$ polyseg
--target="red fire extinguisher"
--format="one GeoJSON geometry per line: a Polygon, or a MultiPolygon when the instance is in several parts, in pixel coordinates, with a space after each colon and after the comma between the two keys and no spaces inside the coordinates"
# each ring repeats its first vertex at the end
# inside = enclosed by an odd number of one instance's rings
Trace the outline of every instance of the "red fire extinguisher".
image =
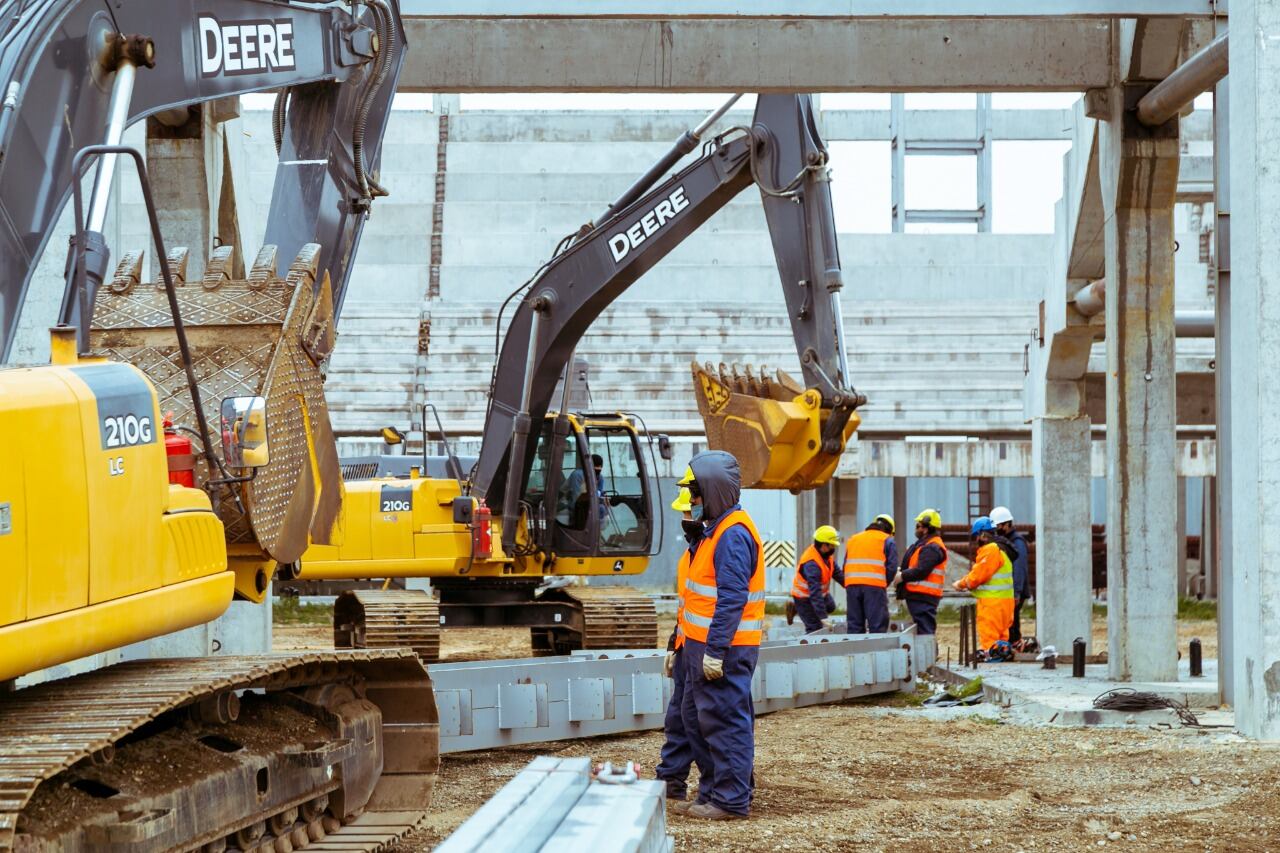
{"type": "Polygon", "coordinates": [[[194,465],[195,461],[192,442],[189,438],[177,432],[173,426],[172,413],[167,413],[163,421],[169,483],[194,488],[194,465]]]}

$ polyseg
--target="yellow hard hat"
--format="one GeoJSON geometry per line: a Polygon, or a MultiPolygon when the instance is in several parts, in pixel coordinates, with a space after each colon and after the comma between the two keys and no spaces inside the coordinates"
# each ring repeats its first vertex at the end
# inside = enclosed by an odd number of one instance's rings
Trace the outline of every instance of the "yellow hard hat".
{"type": "Polygon", "coordinates": [[[889,514],[880,514],[875,517],[875,521],[884,521],[888,526],[890,534],[895,531],[896,527],[894,520],[889,514]]]}
{"type": "Polygon", "coordinates": [[[938,511],[933,509],[925,509],[914,519],[918,523],[923,523],[930,527],[940,529],[942,525],[941,517],[938,511]]]}
{"type": "Polygon", "coordinates": [[[813,538],[815,543],[828,544],[835,546],[839,546],[839,536],[837,530],[833,527],[829,525],[824,525],[817,528],[814,533],[813,538]]]}
{"type": "Polygon", "coordinates": [[[676,497],[670,505],[671,509],[683,513],[692,511],[692,497],[689,488],[681,488],[676,497]]]}
{"type": "Polygon", "coordinates": [[[677,485],[683,487],[687,486],[695,480],[695,477],[691,467],[686,467],[686,470],[682,478],[678,481],[677,485]]]}

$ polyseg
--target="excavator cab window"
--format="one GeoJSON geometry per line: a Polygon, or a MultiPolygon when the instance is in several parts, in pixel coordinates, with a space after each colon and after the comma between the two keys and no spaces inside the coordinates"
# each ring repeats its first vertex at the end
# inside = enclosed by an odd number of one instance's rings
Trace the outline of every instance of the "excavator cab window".
{"type": "Polygon", "coordinates": [[[591,427],[585,431],[590,459],[597,470],[592,470],[596,482],[599,525],[598,536],[599,554],[648,554],[653,532],[649,495],[649,484],[634,431],[623,427],[591,427]]]}

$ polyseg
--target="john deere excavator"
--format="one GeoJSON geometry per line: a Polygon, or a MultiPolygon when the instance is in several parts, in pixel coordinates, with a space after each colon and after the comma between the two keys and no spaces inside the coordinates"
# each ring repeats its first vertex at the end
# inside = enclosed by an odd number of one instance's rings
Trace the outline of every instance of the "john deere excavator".
{"type": "Polygon", "coordinates": [[[655,524],[659,518],[643,436],[626,412],[571,414],[563,398],[553,410],[555,390],[590,324],[631,285],[740,192],[754,184],[761,193],[802,369],[804,385],[781,372],[692,365],[695,387],[710,446],[734,452],[742,464],[744,487],[806,489],[827,482],[859,421],[854,409],[865,400],[850,387],[840,304],[842,281],[832,209],[827,152],[818,133],[809,95],[759,95],[753,121],[703,141],[703,136],[731,107],[736,97],[691,130],[604,212],[561,242],[553,256],[522,289],[495,365],[480,454],[468,471],[453,457],[444,476],[430,476],[430,459],[405,476],[347,483],[347,501],[338,544],[312,546],[294,568],[303,580],[428,576],[440,600],[421,592],[394,590],[346,592],[335,603],[335,643],[341,647],[412,646],[427,660],[437,659],[441,627],[529,626],[537,653],[565,653],[573,648],[650,648],[656,643],[656,617],[651,599],[625,587],[568,587],[563,576],[630,576],[644,571],[657,543],[655,524]],[[666,173],[702,143],[702,155],[673,175],[666,173]]]}
{"type": "Polygon", "coordinates": [[[334,832],[373,849],[408,829],[427,806],[438,763],[435,703],[423,665],[412,652],[393,650],[131,661],[57,681],[15,688],[18,676],[213,620],[237,597],[260,602],[277,564],[298,560],[310,542],[330,542],[343,489],[320,378],[365,218],[380,188],[374,172],[405,45],[396,0],[361,0],[348,4],[257,0],[9,0],[0,5],[0,353],[9,356],[32,272],[68,196],[73,194],[76,223],[51,365],[0,370],[0,575],[6,587],[0,625],[0,849],[292,849],[334,832]],[[245,275],[234,247],[219,247],[199,280],[186,280],[186,249],[167,252],[142,157],[120,144],[124,127],[151,115],[179,113],[213,98],[278,89],[274,128],[280,157],[264,247],[245,275]],[[134,157],[163,281],[144,284],[140,254],[125,254],[113,269],[103,232],[116,160],[134,157]]]}

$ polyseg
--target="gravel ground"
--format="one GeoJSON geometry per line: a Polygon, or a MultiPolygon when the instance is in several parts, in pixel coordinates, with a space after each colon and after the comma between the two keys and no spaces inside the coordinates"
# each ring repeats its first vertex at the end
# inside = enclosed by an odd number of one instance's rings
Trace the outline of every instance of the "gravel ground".
{"type": "MultiPolygon", "coordinates": [[[[669,813],[668,829],[680,850],[837,850],[926,852],[951,849],[1071,851],[1112,847],[1137,851],[1280,851],[1280,747],[1252,744],[1230,735],[1175,731],[1039,728],[1004,723],[996,709],[981,707],[949,717],[912,708],[901,696],[870,699],[762,716],[757,724],[756,797],[749,821],[709,824],[669,813]]],[[[536,755],[589,756],[598,761],[636,761],[651,775],[663,738],[655,732],[445,757],[427,822],[401,844],[400,851],[428,850],[455,829],[536,755]]],[[[441,652],[449,660],[527,656],[527,632],[510,628],[446,632],[441,652]]],[[[277,626],[278,649],[326,647],[332,637],[327,626],[277,626]]],[[[1213,622],[1185,622],[1179,628],[1180,646],[1196,635],[1204,641],[1206,658],[1217,654],[1213,622]]],[[[940,626],[940,649],[958,649],[957,626],[940,626]]],[[[1094,619],[1095,648],[1105,648],[1105,619],[1094,619]]],[[[669,631],[670,617],[664,618],[659,634],[669,631]]]]}

